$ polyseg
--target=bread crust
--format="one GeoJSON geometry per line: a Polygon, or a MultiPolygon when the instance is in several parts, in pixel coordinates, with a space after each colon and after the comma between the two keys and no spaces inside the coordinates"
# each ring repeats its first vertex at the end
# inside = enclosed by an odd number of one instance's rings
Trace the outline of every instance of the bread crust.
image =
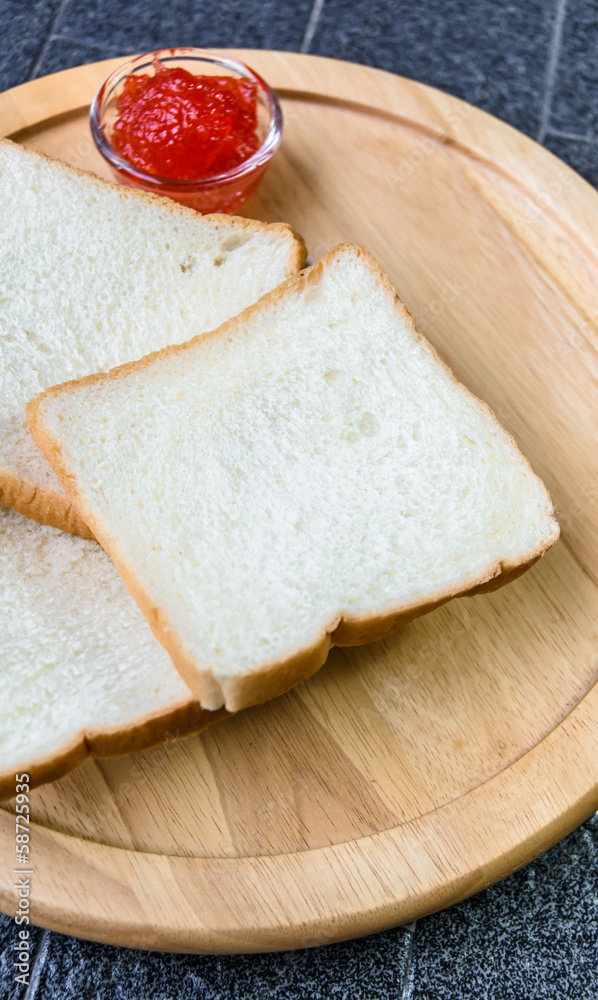
{"type": "MultiPolygon", "coordinates": [[[[455,597],[471,596],[495,590],[518,577],[533,565],[558,538],[560,529],[553,517],[553,505],[546,490],[546,514],[553,522],[552,531],[544,542],[515,561],[493,561],[482,571],[458,586],[435,592],[418,601],[390,606],[374,612],[353,614],[341,609],[301,647],[291,650],[285,657],[272,660],[242,675],[217,684],[211,675],[209,665],[198,662],[178,637],[163,608],[157,606],[120,554],[118,544],[91,510],[55,439],[48,433],[40,412],[45,400],[81,386],[119,377],[130,370],[141,371],[159,359],[186,353],[200,338],[196,337],[185,344],[170,346],[104,374],[92,375],[54,387],[34,398],[27,406],[27,415],[32,435],[101,544],[112,557],[125,584],[147,619],[154,634],[170,655],[173,663],[192,692],[205,707],[216,708],[223,702],[231,712],[274,698],[315,673],[325,662],[331,644],[342,646],[358,645],[378,640],[455,597]],[[216,699],[218,688],[221,692],[219,703],[216,699]]],[[[501,426],[491,409],[458,381],[423,335],[418,332],[413,320],[385,274],[367,251],[349,244],[341,244],[328,252],[319,262],[283,283],[240,314],[202,337],[219,337],[298,288],[317,282],[324,269],[337,257],[348,252],[364,260],[395,305],[414,337],[449,374],[454,384],[484,410],[493,422],[501,426]]],[[[528,460],[520,453],[522,462],[537,480],[528,460]]],[[[513,435],[507,436],[517,449],[513,435]]]]}
{"type": "Polygon", "coordinates": [[[6,469],[0,468],[0,503],[33,520],[84,538],[95,540],[95,537],[83,520],[69,497],[65,494],[37,484],[6,469]]]}
{"type": "MultiPolygon", "coordinates": [[[[287,277],[299,272],[305,265],[307,257],[307,248],[302,236],[286,223],[263,223],[258,220],[220,214],[202,215],[194,210],[151,192],[147,192],[111,182],[90,172],[55,159],[40,151],[27,149],[9,139],[0,138],[0,148],[7,146],[18,149],[23,156],[58,165],[67,176],[85,178],[87,182],[102,190],[111,189],[117,197],[144,205],[149,204],[160,205],[176,218],[199,219],[214,226],[238,229],[255,232],[278,232],[288,240],[290,253],[286,271],[287,277]]],[[[29,518],[84,538],[93,539],[94,535],[68,497],[45,485],[28,479],[13,471],[0,467],[0,502],[29,518]]]]}
{"type": "Polygon", "coordinates": [[[14,797],[16,774],[28,774],[31,788],[59,779],[90,757],[105,757],[132,753],[147,749],[160,743],[201,731],[231,714],[224,708],[214,712],[206,711],[193,697],[184,701],[176,703],[166,712],[158,711],[143,716],[126,726],[118,726],[82,729],[57,751],[23,762],[15,768],[0,771],[0,801],[14,797]]]}

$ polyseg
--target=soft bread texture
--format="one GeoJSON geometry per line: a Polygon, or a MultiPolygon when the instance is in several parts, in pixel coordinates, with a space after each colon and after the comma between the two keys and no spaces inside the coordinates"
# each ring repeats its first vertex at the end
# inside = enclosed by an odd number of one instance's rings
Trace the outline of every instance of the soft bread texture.
{"type": "Polygon", "coordinates": [[[30,403],[27,413],[34,436],[99,540],[114,559],[123,578],[184,678],[206,708],[235,710],[274,696],[313,673],[325,661],[331,640],[341,646],[379,638],[452,597],[494,589],[523,572],[557,539],[559,533],[548,492],[488,407],[457,382],[416,328],[385,275],[365,251],[345,244],[214,332],[102,375],[53,388],[30,403]]]}
{"type": "Polygon", "coordinates": [[[31,786],[60,777],[89,755],[102,755],[130,752],[204,727],[224,715],[203,711],[177,673],[164,649],[156,642],[147,624],[124,587],[111,560],[95,542],[74,537],[28,519],[0,505],[0,607],[2,712],[0,718],[0,799],[15,795],[15,774],[29,774],[31,786]]]}
{"type": "Polygon", "coordinates": [[[90,531],[72,505],[28,434],[24,410],[26,402],[41,390],[62,381],[111,368],[219,325],[299,270],[306,263],[304,242],[285,224],[272,225],[219,215],[202,217],[167,200],[112,184],[5,140],[0,144],[0,501],[36,519],[90,538],[90,531]]]}

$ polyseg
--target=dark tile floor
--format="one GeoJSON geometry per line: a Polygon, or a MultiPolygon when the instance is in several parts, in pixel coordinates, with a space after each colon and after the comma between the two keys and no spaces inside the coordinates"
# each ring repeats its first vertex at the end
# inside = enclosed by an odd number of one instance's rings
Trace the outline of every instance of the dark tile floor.
{"type": "Polygon", "coordinates": [[[576,0],[566,7],[563,1],[563,17],[551,104],[550,127],[565,133],[574,133],[589,139],[598,136],[598,6],[593,0],[576,0]]]}
{"type": "Polygon", "coordinates": [[[113,998],[143,997],[164,1000],[254,1000],[286,1000],[293,997],[302,1000],[370,1000],[374,997],[400,997],[411,937],[409,931],[398,929],[355,941],[321,948],[314,951],[305,950],[254,956],[203,956],[148,954],[127,950],[80,943],[59,935],[51,935],[36,996],[40,998],[60,997],[66,1000],[109,1000],[113,998]]]}
{"type": "Polygon", "coordinates": [[[311,10],[311,0],[295,0],[291,3],[278,3],[274,0],[232,0],[222,5],[190,0],[173,0],[165,5],[141,0],[128,0],[127,5],[117,2],[67,0],[59,5],[50,33],[33,69],[33,75],[40,76],[66,67],[109,57],[173,45],[188,45],[206,47],[236,47],[298,50],[301,46],[311,10]]]}
{"type": "Polygon", "coordinates": [[[17,976],[21,976],[26,973],[26,969],[18,969],[14,967],[21,962],[19,955],[24,954],[31,957],[36,956],[44,933],[37,928],[29,929],[28,947],[25,952],[21,952],[23,945],[19,931],[28,929],[23,923],[18,927],[12,918],[0,914],[0,1000],[17,1000],[25,994],[25,987],[17,981],[17,976]]]}
{"type": "MultiPolygon", "coordinates": [[[[492,112],[545,144],[591,182],[598,185],[598,3],[594,0],[417,0],[373,0],[229,0],[218,5],[201,0],[128,0],[0,0],[3,43],[0,55],[0,90],[82,62],[175,44],[302,50],[378,66],[440,87],[492,112]]],[[[241,998],[387,1000],[588,1000],[598,999],[598,819],[594,817],[536,862],[474,898],[407,928],[313,951],[241,957],[168,956],[107,948],[35,929],[32,940],[37,949],[31,984],[26,991],[15,985],[11,961],[16,928],[9,918],[0,918],[0,999],[103,998],[162,1000],[241,998]]]]}
{"type": "Polygon", "coordinates": [[[525,3],[489,3],[485,0],[447,3],[443,0],[427,0],[417,3],[398,3],[388,0],[374,4],[367,0],[325,0],[310,51],[376,66],[437,86],[490,111],[531,135],[536,135],[541,117],[547,54],[550,50],[553,20],[553,5],[542,0],[529,0],[525,3]]]}

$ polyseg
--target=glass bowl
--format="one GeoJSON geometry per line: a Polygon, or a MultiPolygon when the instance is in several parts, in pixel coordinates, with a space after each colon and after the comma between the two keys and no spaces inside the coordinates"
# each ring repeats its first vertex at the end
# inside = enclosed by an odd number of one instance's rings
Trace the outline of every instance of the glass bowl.
{"type": "Polygon", "coordinates": [[[170,48],[147,53],[132,59],[124,64],[108,77],[96,94],[90,107],[90,128],[98,149],[110,167],[116,180],[127,185],[165,196],[205,214],[214,212],[233,213],[247,200],[257,187],[282,137],[282,115],[276,95],[259,75],[237,60],[197,48],[170,48]],[[215,75],[251,79],[257,84],[258,120],[257,129],[260,146],[258,150],[234,169],[218,175],[187,180],[160,177],[138,168],[119,155],[114,149],[111,142],[112,129],[117,118],[117,101],[124,88],[125,81],[130,75],[154,74],[156,60],[165,65],[184,69],[195,75],[215,75]]]}

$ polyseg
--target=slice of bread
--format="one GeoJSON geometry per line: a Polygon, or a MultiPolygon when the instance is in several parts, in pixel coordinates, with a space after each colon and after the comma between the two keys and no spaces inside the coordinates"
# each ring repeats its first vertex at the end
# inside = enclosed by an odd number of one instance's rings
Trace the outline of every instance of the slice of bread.
{"type": "Polygon", "coordinates": [[[0,799],[15,795],[15,774],[28,773],[31,787],[63,775],[90,754],[102,756],[139,750],[163,740],[201,729],[224,714],[204,712],[190,693],[124,587],[111,560],[95,542],[80,539],[32,521],[0,505],[0,607],[2,712],[0,718],[0,799]]]}
{"type": "Polygon", "coordinates": [[[305,265],[304,242],[285,224],[270,225],[221,215],[204,217],[173,202],[111,184],[6,140],[0,141],[0,501],[36,519],[88,537],[90,532],[70,503],[28,433],[24,410],[26,402],[40,390],[65,380],[108,369],[218,326],[305,265]]]}
{"type": "Polygon", "coordinates": [[[216,331],[117,370],[53,388],[30,403],[27,414],[35,438],[99,540],[114,559],[122,577],[186,681],[206,708],[236,710],[279,694],[320,668],[331,644],[355,645],[381,637],[452,597],[493,589],[520,574],[555,541],[559,533],[548,492],[488,407],[460,385],[421,335],[382,271],[365,251],[345,244],[216,331]]]}

